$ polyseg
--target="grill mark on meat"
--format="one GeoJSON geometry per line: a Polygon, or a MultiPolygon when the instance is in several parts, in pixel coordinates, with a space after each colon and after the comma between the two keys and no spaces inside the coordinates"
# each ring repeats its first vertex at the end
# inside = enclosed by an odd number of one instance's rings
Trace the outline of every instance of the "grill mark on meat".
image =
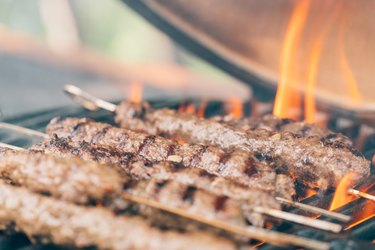
{"type": "Polygon", "coordinates": [[[201,169],[199,172],[199,176],[203,177],[213,180],[217,177],[215,175],[210,173],[205,170],[201,169]]]}
{"type": "Polygon", "coordinates": [[[119,147],[121,148],[125,146],[129,139],[129,136],[126,132],[125,130],[122,134],[121,132],[121,135],[119,139],[119,147]]]}
{"type": "Polygon", "coordinates": [[[152,168],[154,166],[152,162],[147,160],[146,159],[143,163],[146,168],[152,168]]]}
{"type": "Polygon", "coordinates": [[[108,126],[102,129],[98,132],[97,133],[93,138],[92,141],[92,143],[96,144],[99,140],[103,138],[111,127],[112,126],[108,126]]]}
{"type": "Polygon", "coordinates": [[[85,119],[84,121],[77,123],[72,129],[72,133],[71,131],[72,136],[74,136],[80,133],[82,131],[80,131],[82,128],[84,126],[88,124],[89,124],[90,121],[85,119]]]}
{"type": "MultiPolygon", "coordinates": [[[[242,162],[238,165],[229,163],[230,160],[223,166],[218,161],[224,150],[212,146],[192,145],[187,144],[183,145],[179,145],[175,144],[176,151],[183,160],[181,163],[186,167],[190,167],[203,169],[212,173],[235,181],[251,188],[259,188],[263,190],[275,190],[275,183],[268,175],[273,175],[272,169],[268,172],[262,172],[262,176],[257,176],[250,178],[244,174],[242,175],[234,174],[239,171],[243,173],[245,166],[246,159],[252,154],[238,149],[235,150],[236,159],[242,162]],[[221,172],[222,167],[228,166],[235,168],[233,172],[228,168],[227,171],[221,172]],[[203,161],[207,162],[213,159],[212,165],[203,164],[203,161]],[[210,154],[206,156],[208,150],[210,154]]],[[[128,130],[111,127],[106,136],[100,141],[100,145],[91,145],[95,147],[115,148],[120,152],[136,153],[142,141],[144,142],[146,138],[145,134],[128,130]],[[121,138],[128,138],[126,144],[121,146],[121,138]],[[137,142],[138,146],[134,147],[133,140],[137,142]]],[[[157,151],[156,154],[163,153],[161,157],[165,157],[168,147],[175,141],[156,136],[158,145],[154,143],[150,145],[148,150],[144,147],[142,151],[141,155],[136,154],[138,160],[142,160],[146,159],[154,163],[164,159],[148,151],[157,151]]],[[[48,127],[48,132],[57,134],[65,137],[68,136],[65,131],[70,131],[69,127],[71,127],[78,123],[80,119],[68,118],[61,122],[66,125],[55,124],[48,127]]],[[[90,133],[92,130],[95,134],[101,128],[109,126],[105,124],[92,122],[82,133],[71,139],[71,143],[75,144],[80,141],[91,137],[90,133]]],[[[103,163],[118,164],[119,159],[109,159],[103,163]]],[[[89,159],[93,159],[93,156],[87,156],[87,152],[83,152],[80,156],[89,159]]],[[[257,160],[256,167],[263,168],[257,160]]],[[[122,166],[126,173],[128,166],[122,166]]],[[[163,171],[168,171],[166,166],[163,171]]],[[[222,163],[226,161],[224,156],[222,163]]],[[[285,197],[289,197],[286,193],[285,197]]],[[[173,168],[169,167],[170,171],[173,168]]],[[[199,173],[195,172],[196,176],[199,173]]]]}
{"type": "Polygon", "coordinates": [[[146,137],[143,141],[139,147],[137,151],[138,154],[142,153],[145,149],[147,149],[148,146],[154,142],[155,142],[156,136],[152,135],[150,135],[146,137]]]}
{"type": "Polygon", "coordinates": [[[229,150],[227,151],[223,151],[225,152],[221,155],[219,160],[220,164],[224,164],[223,165],[227,163],[227,162],[231,157],[233,153],[233,150],[229,150]]]}
{"type": "Polygon", "coordinates": [[[159,194],[162,189],[166,186],[169,181],[167,180],[162,180],[164,181],[160,181],[156,183],[155,188],[155,194],[159,194]]]}
{"type": "Polygon", "coordinates": [[[174,144],[169,144],[167,152],[167,157],[174,154],[176,147],[176,145],[174,144]]]}
{"type": "Polygon", "coordinates": [[[251,157],[249,157],[246,162],[246,165],[244,173],[248,176],[250,177],[256,174],[258,174],[258,172],[256,168],[254,159],[251,157]]]}
{"type": "Polygon", "coordinates": [[[179,172],[187,168],[181,163],[179,162],[170,162],[170,164],[172,168],[173,171],[175,172],[179,172]]]}
{"type": "Polygon", "coordinates": [[[204,146],[206,145],[202,146],[201,147],[196,154],[194,154],[190,163],[191,166],[195,166],[198,165],[201,160],[202,157],[207,150],[208,148],[208,146],[204,146]]]}
{"type": "Polygon", "coordinates": [[[226,201],[227,203],[228,197],[226,196],[220,196],[216,198],[214,206],[215,206],[215,210],[216,212],[221,211],[225,209],[226,201]]]}
{"type": "Polygon", "coordinates": [[[185,201],[190,202],[188,203],[193,203],[194,201],[195,191],[196,193],[197,189],[195,186],[188,186],[184,192],[182,196],[182,200],[185,201]]]}
{"type": "Polygon", "coordinates": [[[123,186],[123,190],[129,190],[136,186],[137,185],[137,181],[136,181],[133,179],[128,179],[128,180],[124,182],[123,186]]]}
{"type": "Polygon", "coordinates": [[[111,212],[107,208],[97,207],[91,207],[79,206],[59,199],[55,199],[34,193],[25,188],[15,187],[1,182],[0,186],[1,190],[0,203],[2,225],[24,232],[32,238],[43,236],[43,241],[47,243],[52,243],[85,249],[94,247],[98,249],[110,249],[114,250],[127,249],[132,245],[132,249],[148,249],[152,250],[161,249],[179,249],[183,250],[192,249],[204,249],[227,250],[237,249],[232,241],[214,235],[207,232],[192,232],[179,233],[173,230],[165,232],[158,228],[152,227],[147,220],[135,217],[125,216],[117,216],[111,212]],[[142,237],[149,239],[151,243],[147,242],[139,243],[142,237]],[[50,222],[52,217],[54,223],[50,222]],[[79,237],[76,236],[79,231],[79,237]]]}
{"type": "Polygon", "coordinates": [[[61,148],[65,150],[69,150],[73,147],[70,146],[67,138],[60,138],[56,135],[58,134],[53,134],[52,138],[52,142],[57,145],[57,147],[61,148]]]}

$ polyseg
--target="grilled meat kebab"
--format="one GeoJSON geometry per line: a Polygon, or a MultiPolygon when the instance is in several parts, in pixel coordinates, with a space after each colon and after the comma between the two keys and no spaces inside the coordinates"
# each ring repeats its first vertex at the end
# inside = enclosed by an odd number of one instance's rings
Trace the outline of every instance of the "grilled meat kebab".
{"type": "Polygon", "coordinates": [[[101,201],[115,193],[121,192],[122,188],[122,182],[121,178],[115,170],[105,167],[98,167],[98,164],[87,162],[77,159],[71,159],[67,160],[52,156],[39,153],[29,153],[25,151],[16,151],[8,149],[0,148],[0,177],[9,180],[14,184],[18,185],[25,186],[34,191],[45,193],[47,192],[55,197],[80,204],[85,204],[94,201],[101,201]]]}
{"type": "Polygon", "coordinates": [[[33,146],[31,150],[57,155],[63,158],[72,157],[76,157],[114,167],[119,168],[120,172],[130,176],[135,179],[156,179],[161,181],[170,180],[174,180],[182,183],[186,185],[193,185],[197,187],[214,193],[218,195],[223,195],[238,199],[246,199],[252,197],[261,190],[267,191],[270,195],[281,196],[290,200],[295,193],[295,190],[289,178],[284,175],[277,175],[274,186],[267,186],[255,189],[229,180],[219,176],[211,174],[204,169],[194,168],[186,168],[181,163],[169,161],[157,162],[145,161],[136,154],[128,153],[123,153],[118,149],[110,147],[104,147],[84,142],[74,143],[71,138],[61,138],[56,135],[33,146]]]}
{"type": "Polygon", "coordinates": [[[203,169],[212,174],[218,175],[247,186],[251,188],[255,188],[267,190],[275,190],[275,184],[277,177],[275,170],[268,165],[259,161],[254,155],[242,150],[225,150],[212,146],[189,144],[180,144],[176,141],[157,136],[150,135],[114,127],[107,124],[94,122],[87,118],[78,119],[76,118],[67,118],[65,119],[53,119],[47,127],[47,132],[52,138],[55,133],[58,137],[69,138],[76,143],[85,142],[109,148],[116,148],[123,154],[135,154],[150,162],[168,161],[177,161],[188,167],[195,167],[203,169]]]}
{"type": "Polygon", "coordinates": [[[152,228],[146,221],[139,218],[122,216],[116,216],[111,212],[104,208],[98,207],[84,207],[34,193],[24,188],[16,187],[0,182],[0,224],[5,227],[8,226],[13,226],[27,235],[45,241],[63,245],[79,247],[79,248],[95,246],[99,249],[113,250],[136,249],[156,249],[154,250],[168,249],[172,250],[179,249],[224,249],[236,249],[232,242],[222,238],[204,232],[188,233],[178,233],[174,231],[162,231],[156,228],[152,228]]]}
{"type": "MultiPolygon", "coordinates": [[[[202,215],[218,219],[241,226],[245,225],[245,216],[253,225],[262,226],[264,217],[251,211],[256,206],[281,209],[274,197],[264,192],[254,190],[253,196],[243,200],[233,199],[223,195],[217,195],[211,192],[200,189],[192,185],[186,185],[173,180],[136,180],[125,176],[121,177],[112,169],[105,166],[71,158],[64,161],[52,155],[23,151],[15,151],[7,149],[1,155],[0,176],[16,184],[24,186],[33,191],[78,203],[95,201],[105,205],[114,206],[114,199],[118,205],[118,201],[122,199],[122,188],[130,194],[161,202],[166,205],[202,215]],[[93,191],[97,192],[96,200],[91,200],[93,191]],[[112,187],[108,188],[108,180],[113,181],[112,187]],[[110,191],[111,195],[105,195],[110,191]],[[93,190],[92,184],[96,186],[93,190]],[[16,160],[15,164],[12,160],[16,160]],[[102,176],[108,174],[110,176],[102,176]]],[[[115,207],[122,210],[127,207],[115,207]]]]}
{"type": "Polygon", "coordinates": [[[170,109],[153,110],[147,103],[134,103],[124,102],[118,106],[116,114],[116,121],[124,128],[145,132],[155,135],[157,134],[172,138],[177,137],[192,143],[202,143],[230,150],[234,148],[254,153],[261,160],[272,164],[280,173],[287,173],[305,183],[312,188],[318,187],[323,190],[329,187],[335,187],[344,176],[351,172],[357,182],[370,174],[370,163],[356,150],[345,141],[338,140],[332,135],[326,136],[314,135],[303,137],[291,132],[277,132],[264,129],[244,130],[230,124],[202,118],[190,114],[180,113],[170,109]]]}
{"type": "Polygon", "coordinates": [[[303,121],[296,121],[291,119],[285,118],[279,118],[275,116],[271,115],[265,115],[258,118],[234,118],[231,116],[216,116],[210,119],[218,122],[223,123],[228,125],[236,129],[248,131],[260,129],[263,129],[274,132],[290,132],[298,137],[319,136],[323,140],[327,142],[334,143],[339,143],[343,146],[349,147],[349,148],[353,146],[352,141],[347,137],[342,134],[333,132],[330,129],[321,127],[315,124],[310,124],[303,121]]]}

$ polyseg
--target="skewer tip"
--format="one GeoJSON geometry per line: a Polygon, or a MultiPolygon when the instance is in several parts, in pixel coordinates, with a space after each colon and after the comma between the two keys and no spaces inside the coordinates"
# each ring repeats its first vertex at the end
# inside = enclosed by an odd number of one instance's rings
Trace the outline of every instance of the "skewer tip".
{"type": "Polygon", "coordinates": [[[86,92],[74,85],[68,84],[64,86],[64,92],[69,95],[72,99],[78,103],[86,109],[94,111],[100,108],[111,112],[115,112],[116,110],[116,105],[103,100],[96,97],[86,92]]]}

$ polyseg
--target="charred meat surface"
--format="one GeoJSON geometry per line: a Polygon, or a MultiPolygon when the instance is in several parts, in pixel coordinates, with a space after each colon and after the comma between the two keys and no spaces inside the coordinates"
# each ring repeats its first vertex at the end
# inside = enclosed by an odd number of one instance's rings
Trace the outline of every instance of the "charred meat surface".
{"type": "Polygon", "coordinates": [[[175,141],[158,136],[154,136],[129,130],[114,127],[107,124],[98,123],[86,118],[81,119],[71,118],[61,119],[53,119],[47,127],[47,132],[51,137],[56,134],[58,137],[69,138],[76,143],[85,142],[109,148],[116,148],[124,154],[134,154],[138,155],[147,161],[154,162],[179,159],[180,163],[187,167],[194,167],[203,169],[212,174],[218,175],[239,183],[248,187],[274,191],[275,187],[276,175],[275,170],[268,165],[261,162],[252,154],[242,150],[224,150],[217,147],[192,144],[186,144],[180,145],[175,141]]]}
{"type": "Polygon", "coordinates": [[[39,153],[32,153],[25,151],[17,151],[0,148],[0,178],[9,180],[14,184],[24,186],[36,192],[46,193],[65,200],[77,203],[86,203],[92,201],[102,200],[122,190],[122,180],[115,170],[102,166],[98,167],[98,164],[83,161],[76,158],[67,160],[50,155],[39,153]]]}
{"type": "Polygon", "coordinates": [[[157,201],[174,208],[181,209],[189,213],[203,216],[207,218],[216,219],[241,227],[246,226],[248,221],[253,225],[261,227],[264,223],[264,219],[262,215],[253,212],[253,207],[279,208],[279,204],[265,193],[258,193],[254,195],[253,199],[245,201],[237,200],[227,196],[220,195],[216,195],[210,192],[203,190],[191,185],[185,185],[175,181],[171,180],[162,181],[153,179],[137,181],[130,179],[125,185],[125,191],[135,196],[157,201]]]}
{"type": "Polygon", "coordinates": [[[116,216],[112,213],[104,208],[92,207],[84,207],[72,204],[67,202],[33,193],[24,188],[14,187],[0,181],[0,225],[13,225],[19,230],[32,237],[43,239],[44,242],[51,242],[57,244],[79,247],[84,247],[95,246],[99,249],[111,249],[115,250],[132,249],[174,249],[237,249],[231,242],[213,235],[201,232],[183,234],[172,231],[163,232],[158,229],[152,227],[145,221],[139,218],[133,218],[122,216],[116,216]]]}
{"type": "Polygon", "coordinates": [[[187,142],[200,143],[216,146],[226,149],[239,149],[257,154],[259,159],[274,165],[275,168],[285,172],[305,183],[310,187],[319,187],[323,189],[337,186],[340,180],[349,173],[353,173],[357,182],[370,174],[370,164],[361,154],[348,144],[347,140],[340,140],[331,135],[321,136],[322,135],[300,136],[291,132],[283,131],[277,132],[264,129],[242,129],[229,123],[219,122],[212,119],[199,118],[193,115],[181,113],[168,109],[152,110],[147,104],[123,103],[118,106],[116,120],[122,127],[141,130],[153,134],[158,134],[169,137],[178,136],[187,142]],[[140,113],[133,110],[139,110],[139,106],[143,107],[140,113]]]}
{"type": "Polygon", "coordinates": [[[351,140],[347,137],[340,133],[336,133],[329,129],[321,127],[315,124],[310,124],[303,121],[296,121],[291,119],[285,118],[279,118],[272,115],[265,115],[258,118],[234,118],[230,116],[218,116],[211,118],[213,120],[217,122],[223,123],[240,130],[249,131],[253,130],[262,129],[273,132],[289,132],[299,137],[318,136],[331,143],[339,143],[347,147],[352,147],[353,145],[351,140]]]}
{"type": "MultiPolygon", "coordinates": [[[[187,185],[193,185],[197,187],[214,193],[218,195],[223,195],[238,199],[251,199],[262,193],[262,189],[251,188],[229,180],[220,176],[211,174],[204,169],[184,167],[181,163],[168,161],[156,162],[146,161],[134,154],[125,154],[115,148],[109,147],[103,147],[85,142],[76,144],[69,138],[61,138],[53,135],[53,137],[33,146],[32,150],[56,155],[63,158],[72,157],[78,157],[88,161],[92,161],[118,168],[121,173],[128,175],[135,179],[174,180],[187,185]]],[[[291,180],[287,176],[277,175],[275,186],[276,190],[266,189],[268,194],[273,197],[275,192],[280,196],[290,199],[295,193],[291,180]]]]}

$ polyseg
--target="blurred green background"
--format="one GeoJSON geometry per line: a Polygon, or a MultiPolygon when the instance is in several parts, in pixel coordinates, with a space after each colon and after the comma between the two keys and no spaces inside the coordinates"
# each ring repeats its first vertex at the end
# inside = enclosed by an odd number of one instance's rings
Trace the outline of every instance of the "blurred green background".
{"type": "MultiPolygon", "coordinates": [[[[243,100],[248,97],[249,88],[243,86],[236,80],[184,50],[127,6],[119,0],[0,0],[0,34],[4,48],[0,47],[0,106],[0,112],[6,116],[10,116],[58,106],[71,104],[71,100],[62,94],[62,86],[67,83],[73,83],[98,96],[110,100],[118,100],[125,97],[129,91],[125,88],[119,91],[119,85],[111,79],[96,75],[96,72],[86,72],[68,65],[46,61],[37,54],[25,54],[22,50],[10,51],[5,48],[13,42],[11,34],[25,34],[35,40],[39,41],[44,48],[56,52],[57,57],[69,57],[80,56],[82,51],[104,56],[114,62],[127,67],[136,65],[142,75],[150,74],[149,79],[154,79],[155,69],[163,74],[160,79],[158,84],[151,84],[147,82],[140,82],[146,86],[143,93],[144,99],[169,97],[186,98],[192,97],[205,98],[232,98],[236,96],[243,100]],[[159,84],[166,79],[171,83],[176,82],[174,90],[167,84],[159,84]]],[[[127,82],[120,82],[124,86],[127,82]]]]}
{"type": "MultiPolygon", "coordinates": [[[[62,0],[69,4],[80,42],[83,46],[97,50],[121,62],[130,63],[176,62],[201,71],[205,73],[214,76],[225,77],[224,74],[191,55],[182,50],[177,46],[168,38],[136,13],[134,12],[119,0],[62,0]]],[[[0,0],[0,23],[8,27],[13,30],[27,33],[44,42],[48,36],[48,29],[47,24],[54,21],[43,19],[42,11],[43,5],[50,5],[51,0],[0,0]]]]}

